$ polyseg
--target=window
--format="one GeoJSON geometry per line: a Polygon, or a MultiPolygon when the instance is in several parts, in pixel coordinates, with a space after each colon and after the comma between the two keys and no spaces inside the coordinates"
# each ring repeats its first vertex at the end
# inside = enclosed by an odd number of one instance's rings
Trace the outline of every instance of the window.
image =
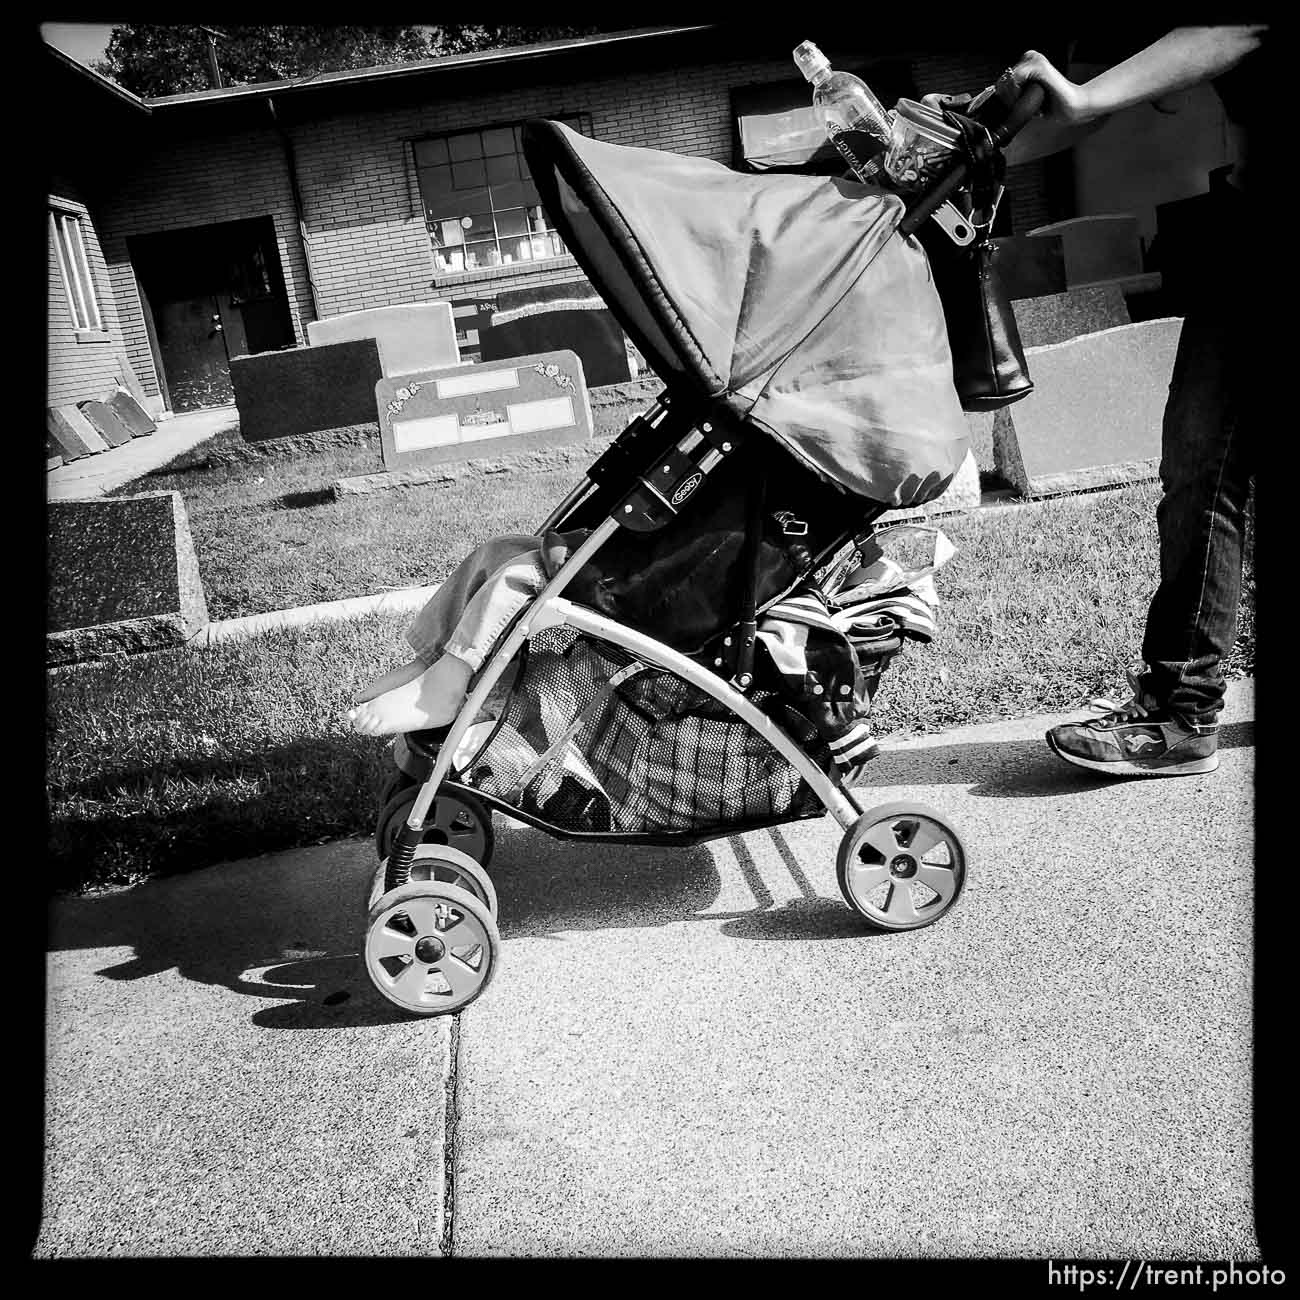
{"type": "MultiPolygon", "coordinates": [[[[568,252],[544,212],[523,155],[520,126],[508,125],[413,141],[413,151],[437,272],[443,274],[484,269],[559,257],[568,252]]],[[[582,131],[582,119],[560,118],[568,126],[582,131]]]]}
{"type": "Polygon", "coordinates": [[[93,279],[88,261],[81,217],[74,213],[61,210],[50,210],[51,236],[56,250],[75,327],[79,331],[103,331],[104,327],[93,279]]]}

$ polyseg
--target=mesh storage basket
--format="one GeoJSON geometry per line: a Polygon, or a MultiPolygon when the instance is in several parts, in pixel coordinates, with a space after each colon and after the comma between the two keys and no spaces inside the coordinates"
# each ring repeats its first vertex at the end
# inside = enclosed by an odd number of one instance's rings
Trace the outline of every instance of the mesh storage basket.
{"type": "MultiPolygon", "coordinates": [[[[458,749],[456,765],[463,783],[568,833],[660,834],[690,832],[818,815],[823,807],[802,778],[766,740],[723,705],[671,673],[645,665],[621,648],[562,627],[540,632],[522,653],[508,690],[495,694],[458,749]]],[[[749,695],[820,767],[829,765],[829,752],[810,724],[767,691],[749,695]]]]}

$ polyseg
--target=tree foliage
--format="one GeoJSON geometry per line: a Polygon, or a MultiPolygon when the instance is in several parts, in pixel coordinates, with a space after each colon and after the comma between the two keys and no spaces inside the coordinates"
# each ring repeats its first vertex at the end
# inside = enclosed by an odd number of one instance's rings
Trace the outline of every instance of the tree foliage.
{"type": "Polygon", "coordinates": [[[315,74],[386,65],[594,33],[599,28],[570,26],[528,27],[515,25],[377,26],[284,25],[207,27],[197,24],[128,24],[115,27],[102,59],[91,66],[142,98],[210,89],[209,32],[215,32],[217,60],[223,85],[247,85],[315,74]]]}

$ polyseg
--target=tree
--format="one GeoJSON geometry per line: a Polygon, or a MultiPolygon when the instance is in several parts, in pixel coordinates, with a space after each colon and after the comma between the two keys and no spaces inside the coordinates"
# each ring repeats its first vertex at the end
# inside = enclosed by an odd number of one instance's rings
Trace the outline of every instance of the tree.
{"type": "Polygon", "coordinates": [[[591,35],[604,31],[623,29],[591,26],[562,26],[532,27],[513,25],[453,24],[430,28],[430,50],[435,57],[475,52],[480,50],[556,41],[568,38],[591,35]]]}
{"type": "Polygon", "coordinates": [[[95,70],[143,98],[210,89],[209,33],[215,33],[217,61],[223,85],[246,85],[301,76],[392,64],[511,45],[535,43],[601,31],[594,27],[526,27],[514,25],[456,25],[440,27],[299,25],[206,27],[196,24],[125,24],[114,29],[103,59],[92,65],[95,70]]]}

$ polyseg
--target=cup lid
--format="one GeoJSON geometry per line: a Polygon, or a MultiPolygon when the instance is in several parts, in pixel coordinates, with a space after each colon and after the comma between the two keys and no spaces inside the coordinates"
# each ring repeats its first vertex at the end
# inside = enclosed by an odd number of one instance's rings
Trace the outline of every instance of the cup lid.
{"type": "Polygon", "coordinates": [[[944,121],[940,113],[926,105],[910,99],[901,98],[895,107],[896,114],[922,133],[927,135],[937,142],[950,146],[955,146],[960,142],[961,136],[959,131],[944,121]]]}

